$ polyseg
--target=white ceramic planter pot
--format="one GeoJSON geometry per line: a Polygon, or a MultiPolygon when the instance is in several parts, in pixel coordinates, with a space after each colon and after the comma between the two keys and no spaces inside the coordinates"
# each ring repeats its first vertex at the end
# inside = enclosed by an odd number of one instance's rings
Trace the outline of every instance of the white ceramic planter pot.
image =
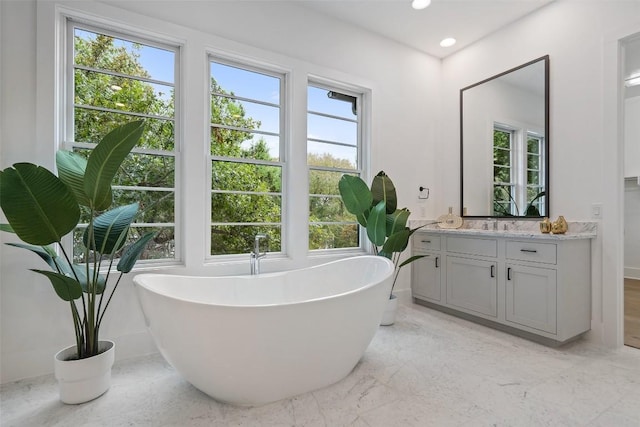
{"type": "Polygon", "coordinates": [[[380,324],[383,326],[386,326],[394,324],[398,304],[398,300],[396,296],[392,294],[388,301],[380,324]]]}
{"type": "Polygon", "coordinates": [[[99,355],[84,359],[66,360],[77,355],[77,349],[75,345],[65,348],[56,354],[54,360],[54,373],[59,385],[60,400],[64,403],[71,404],[83,403],[94,399],[105,393],[111,385],[111,369],[114,363],[115,343],[111,341],[99,341],[99,355]]]}

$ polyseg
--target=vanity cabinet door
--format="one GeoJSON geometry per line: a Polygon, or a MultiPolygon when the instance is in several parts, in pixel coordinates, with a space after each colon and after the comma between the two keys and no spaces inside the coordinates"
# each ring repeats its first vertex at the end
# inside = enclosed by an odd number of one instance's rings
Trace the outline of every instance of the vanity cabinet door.
{"type": "Polygon", "coordinates": [[[556,270],[511,264],[506,264],[506,312],[505,317],[507,321],[537,329],[546,332],[556,334],[556,321],[557,293],[556,270]]]}
{"type": "Polygon", "coordinates": [[[497,317],[497,273],[496,262],[484,260],[447,256],[446,293],[446,303],[474,314],[479,313],[488,316],[497,317]]]}
{"type": "Polygon", "coordinates": [[[416,255],[426,255],[422,258],[417,260],[412,263],[412,292],[414,297],[423,298],[434,301],[441,302],[441,255],[438,253],[428,253],[416,255]]]}

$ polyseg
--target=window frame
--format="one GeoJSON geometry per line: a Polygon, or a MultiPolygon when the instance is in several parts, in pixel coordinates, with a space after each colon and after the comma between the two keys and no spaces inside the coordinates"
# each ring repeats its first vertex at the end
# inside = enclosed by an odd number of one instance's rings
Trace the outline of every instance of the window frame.
{"type": "MultiPolygon", "coordinates": [[[[279,167],[281,172],[280,213],[280,251],[268,251],[270,257],[282,257],[288,255],[288,245],[289,237],[292,233],[291,226],[287,220],[288,209],[291,204],[288,188],[288,170],[290,166],[287,157],[289,141],[289,130],[286,124],[291,113],[289,100],[290,72],[280,67],[255,61],[245,57],[233,57],[217,51],[206,50],[207,68],[205,88],[207,89],[205,126],[207,130],[205,142],[207,195],[205,225],[205,262],[244,260],[250,252],[231,254],[211,254],[211,233],[213,225],[229,225],[233,226],[251,224],[242,222],[216,223],[212,222],[211,198],[214,193],[221,194],[240,194],[277,195],[271,192],[252,192],[237,190],[213,190],[212,185],[212,164],[216,161],[279,167]],[[211,98],[213,94],[210,89],[211,69],[211,62],[280,79],[279,96],[279,156],[279,162],[256,159],[221,156],[216,156],[211,153],[210,129],[215,125],[211,120],[211,98]]],[[[231,99],[265,104],[261,101],[241,96],[226,96],[231,99]]],[[[257,134],[275,136],[272,132],[251,130],[257,134]]],[[[276,225],[275,223],[265,222],[252,224],[276,225]]],[[[229,129],[223,125],[222,128],[229,129]]]]}
{"type": "MultiPolygon", "coordinates": [[[[323,90],[332,91],[355,98],[357,115],[355,120],[316,111],[310,110],[307,101],[305,118],[308,124],[309,115],[319,116],[356,123],[356,164],[354,169],[320,166],[309,164],[307,156],[307,176],[310,176],[312,171],[322,171],[356,175],[367,181],[368,164],[364,141],[365,131],[365,102],[366,92],[362,89],[318,78],[308,78],[306,90],[312,87],[323,90]]],[[[308,212],[307,219],[308,231],[307,235],[309,239],[311,226],[316,225],[357,225],[358,246],[333,248],[311,249],[308,241],[307,248],[310,254],[319,254],[366,251],[366,237],[365,232],[355,219],[351,221],[311,221],[308,212]]],[[[355,146],[337,141],[310,138],[307,128],[306,143],[306,154],[309,155],[308,146],[309,141],[317,142],[339,146],[353,147],[355,146]]],[[[313,196],[335,198],[341,200],[340,195],[320,194],[313,196]]],[[[310,203],[312,195],[307,184],[307,203],[310,203]]]]}
{"type": "MultiPolygon", "coordinates": [[[[539,178],[538,184],[532,184],[528,182],[528,172],[532,170],[528,168],[528,144],[529,138],[537,138],[539,151],[538,155],[540,160],[544,158],[546,147],[544,134],[526,125],[510,124],[506,121],[495,121],[492,128],[493,142],[497,131],[508,133],[510,137],[509,159],[510,179],[508,183],[495,181],[495,166],[503,166],[493,162],[492,179],[491,206],[495,206],[495,188],[509,186],[512,190],[511,197],[509,201],[510,213],[516,216],[525,216],[528,203],[528,189],[536,187],[541,188],[546,188],[544,162],[538,161],[539,167],[536,171],[539,178]],[[526,210],[520,213],[520,209],[526,210]]],[[[537,205],[544,207],[544,200],[538,199],[537,205]]],[[[493,150],[497,149],[494,142],[493,150]]],[[[492,213],[496,214],[492,207],[492,213]]]]}
{"type": "MultiPolygon", "coordinates": [[[[133,223],[132,228],[155,227],[173,227],[174,233],[173,258],[141,259],[136,263],[137,270],[160,265],[174,265],[183,263],[182,221],[181,186],[181,148],[182,144],[181,101],[182,95],[181,62],[182,44],[156,39],[148,34],[144,34],[131,29],[127,29],[72,14],[62,14],[62,36],[61,45],[63,49],[59,65],[62,87],[60,127],[60,138],[56,148],[73,151],[75,148],[92,150],[95,144],[75,141],[75,107],[88,107],[75,103],[75,73],[77,69],[147,82],[173,86],[174,94],[174,113],[173,118],[92,106],[89,110],[126,115],[133,117],[168,120],[173,121],[174,127],[173,151],[133,147],[132,153],[173,158],[174,168],[173,187],[149,187],[112,185],[113,190],[165,192],[173,192],[174,204],[173,223],[133,223]],[[174,79],[173,83],[150,78],[140,77],[81,66],[76,66],[74,55],[75,28],[86,31],[106,35],[114,38],[164,50],[171,51],[174,55],[174,79]]],[[[62,243],[66,249],[73,251],[73,232],[63,238],[62,243]]],[[[78,224],[77,229],[82,229],[87,224],[78,224]]]]}

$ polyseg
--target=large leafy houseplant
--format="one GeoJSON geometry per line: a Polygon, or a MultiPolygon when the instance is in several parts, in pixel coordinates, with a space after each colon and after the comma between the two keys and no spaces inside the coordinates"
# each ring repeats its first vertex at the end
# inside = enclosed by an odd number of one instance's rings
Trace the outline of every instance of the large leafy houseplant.
{"type": "Polygon", "coordinates": [[[116,127],[99,141],[87,159],[74,152],[61,150],[56,153],[57,176],[45,168],[31,163],[19,163],[0,171],[0,204],[9,224],[2,224],[2,230],[15,233],[24,243],[8,243],[9,245],[33,251],[50,266],[52,270],[31,269],[48,278],[58,296],[70,305],[75,334],[78,360],[99,354],[99,331],[106,311],[123,275],[131,271],[153,233],[147,233],[124,249],[130,227],[138,211],[138,203],[111,208],[113,197],[111,183],[123,161],[142,136],[144,124],[141,120],[116,127]],[[76,229],[82,217],[87,223],[83,236],[84,262],[75,264],[61,243],[63,237],[76,229]],[[108,288],[113,275],[118,275],[109,293],[108,288]],[[117,273],[111,269],[118,258],[116,267],[117,273]],[[61,256],[57,251],[54,244],[58,246],[61,256]]]}
{"type": "Polygon", "coordinates": [[[370,189],[360,177],[346,174],[342,176],[339,182],[339,191],[343,202],[348,212],[356,216],[358,223],[366,229],[367,236],[372,246],[372,250],[374,254],[386,257],[392,261],[396,267],[391,293],[393,291],[400,269],[404,266],[425,256],[421,255],[412,256],[400,263],[402,252],[407,248],[409,240],[412,234],[421,227],[411,229],[406,225],[411,212],[406,208],[397,209],[397,196],[394,184],[384,171],[380,171],[373,179],[370,189]]]}

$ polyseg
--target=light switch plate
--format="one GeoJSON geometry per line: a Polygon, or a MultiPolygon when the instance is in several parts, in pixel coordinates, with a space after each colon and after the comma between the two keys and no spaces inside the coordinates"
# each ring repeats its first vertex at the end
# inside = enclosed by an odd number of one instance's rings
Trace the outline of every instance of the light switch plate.
{"type": "Polygon", "coordinates": [[[602,219],[602,210],[603,208],[601,203],[593,203],[591,209],[591,215],[592,219],[602,219]]]}

